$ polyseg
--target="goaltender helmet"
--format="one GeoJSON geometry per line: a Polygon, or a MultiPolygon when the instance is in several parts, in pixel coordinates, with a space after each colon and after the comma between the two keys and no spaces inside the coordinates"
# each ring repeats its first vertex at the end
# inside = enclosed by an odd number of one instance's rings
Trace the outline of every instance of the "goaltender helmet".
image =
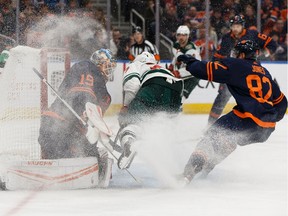
{"type": "Polygon", "coordinates": [[[116,61],[113,57],[112,52],[108,49],[103,49],[103,48],[96,51],[91,55],[90,60],[93,63],[97,66],[99,66],[102,74],[104,77],[106,81],[112,81],[113,79],[113,73],[116,66],[116,61]]]}
{"type": "Polygon", "coordinates": [[[256,60],[259,52],[259,47],[257,43],[251,40],[243,40],[239,42],[238,42],[234,48],[234,52],[237,58],[238,56],[239,58],[240,53],[244,53],[246,59],[251,59],[256,60]]]}
{"type": "Polygon", "coordinates": [[[180,25],[177,30],[176,32],[176,36],[178,34],[188,35],[189,36],[190,35],[190,31],[188,27],[189,26],[184,25],[180,25]]]}
{"type": "Polygon", "coordinates": [[[234,24],[242,24],[243,27],[245,24],[245,20],[243,16],[241,15],[235,15],[234,17],[230,19],[230,25],[232,26],[234,24]]]}
{"type": "Polygon", "coordinates": [[[146,51],[142,52],[141,54],[137,55],[133,62],[137,62],[136,61],[147,64],[157,64],[157,60],[156,60],[154,55],[146,51]]]}

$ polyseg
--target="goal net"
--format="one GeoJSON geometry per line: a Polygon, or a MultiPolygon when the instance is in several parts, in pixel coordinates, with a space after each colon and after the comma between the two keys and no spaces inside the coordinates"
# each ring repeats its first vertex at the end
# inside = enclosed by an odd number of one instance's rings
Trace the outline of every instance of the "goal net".
{"type": "Polygon", "coordinates": [[[70,56],[67,50],[59,48],[48,48],[38,49],[22,46],[18,46],[11,49],[9,57],[4,68],[3,72],[0,76],[0,159],[4,158],[8,160],[16,159],[23,160],[33,160],[41,158],[40,146],[38,142],[41,112],[49,107],[56,97],[52,91],[48,88],[32,70],[33,67],[37,69],[56,90],[57,90],[70,66],[70,56]]]}

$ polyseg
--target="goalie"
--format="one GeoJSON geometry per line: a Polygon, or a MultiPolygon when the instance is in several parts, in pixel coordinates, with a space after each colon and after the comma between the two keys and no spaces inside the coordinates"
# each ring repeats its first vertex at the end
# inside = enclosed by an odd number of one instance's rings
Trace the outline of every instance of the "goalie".
{"type": "Polygon", "coordinates": [[[97,142],[100,138],[102,132],[111,135],[108,128],[104,129],[96,123],[89,117],[95,115],[101,118],[109,106],[111,101],[111,97],[106,88],[106,83],[113,78],[113,73],[116,63],[110,51],[106,49],[99,49],[92,54],[90,60],[82,61],[74,64],[69,71],[60,86],[58,92],[62,99],[57,98],[48,109],[41,114],[40,133],[38,140],[41,148],[42,159],[56,159],[69,158],[92,157],[97,157],[99,166],[99,179],[102,171],[105,174],[107,167],[108,154],[106,150],[97,146],[97,142]],[[90,120],[95,126],[86,128],[83,124],[68,108],[63,102],[67,102],[70,106],[82,119],[86,121],[90,120]]]}

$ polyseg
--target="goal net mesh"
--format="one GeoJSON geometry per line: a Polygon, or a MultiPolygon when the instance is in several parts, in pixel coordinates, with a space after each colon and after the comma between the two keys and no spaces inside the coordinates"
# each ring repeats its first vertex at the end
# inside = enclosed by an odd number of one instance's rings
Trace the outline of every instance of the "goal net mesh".
{"type": "Polygon", "coordinates": [[[41,158],[40,146],[38,142],[41,112],[46,109],[54,101],[56,96],[40,79],[32,70],[33,67],[37,69],[56,90],[57,90],[70,66],[69,52],[63,49],[38,49],[22,46],[18,46],[10,50],[10,55],[7,61],[3,72],[0,76],[0,158],[11,159],[32,160],[41,158]]]}

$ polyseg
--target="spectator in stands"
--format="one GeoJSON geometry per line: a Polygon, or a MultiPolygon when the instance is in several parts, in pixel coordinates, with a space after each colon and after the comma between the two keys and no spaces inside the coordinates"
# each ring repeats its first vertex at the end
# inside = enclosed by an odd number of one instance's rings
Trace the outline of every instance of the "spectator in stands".
{"type": "Polygon", "coordinates": [[[117,56],[116,54],[117,59],[122,60],[129,60],[128,56],[129,56],[131,46],[135,43],[133,35],[131,34],[130,36],[126,37],[121,37],[119,44],[119,45],[117,52],[117,56]]]}
{"type": "Polygon", "coordinates": [[[223,3],[223,5],[221,5],[222,11],[222,15],[225,22],[229,23],[230,18],[241,12],[241,8],[239,4],[239,3],[234,2],[234,0],[224,0],[223,3]]]}
{"type": "Polygon", "coordinates": [[[2,7],[0,9],[0,13],[2,14],[4,26],[3,24],[2,29],[1,33],[9,37],[15,37],[16,27],[16,14],[11,5],[11,0],[9,0],[2,3],[2,7]]]}
{"type": "Polygon", "coordinates": [[[273,27],[277,20],[278,14],[279,9],[273,5],[273,0],[264,0],[261,5],[261,10],[262,8],[261,15],[261,23],[263,31],[264,34],[269,35],[271,32],[273,27]]]}
{"type": "Polygon", "coordinates": [[[284,42],[279,44],[281,47],[282,49],[283,47],[283,52],[278,54],[275,56],[275,60],[284,61],[286,61],[287,63],[288,59],[287,55],[288,53],[287,49],[288,47],[288,34],[287,32],[284,40],[284,42]]]}
{"type": "Polygon", "coordinates": [[[100,7],[96,7],[95,9],[94,16],[95,20],[101,24],[104,29],[106,29],[106,24],[107,20],[106,22],[106,17],[102,8],[100,7]]]}
{"type": "Polygon", "coordinates": [[[122,36],[120,30],[116,28],[113,28],[112,33],[112,39],[110,41],[110,50],[114,56],[115,54],[116,56],[119,47],[121,38],[122,36]]]}
{"type": "Polygon", "coordinates": [[[277,49],[276,50],[271,57],[272,60],[286,60],[287,62],[287,46],[285,50],[285,42],[280,42],[279,37],[277,33],[272,33],[271,35],[270,33],[270,37],[276,42],[277,49]],[[285,53],[286,51],[286,55],[285,53]]]}
{"type": "Polygon", "coordinates": [[[278,41],[279,43],[283,43],[285,39],[286,35],[287,32],[285,31],[284,26],[284,21],[282,19],[278,19],[274,25],[272,30],[269,36],[273,35],[277,35],[278,37],[278,41]]]}
{"type": "Polygon", "coordinates": [[[218,40],[219,39],[222,38],[222,31],[221,31],[223,27],[227,26],[226,22],[223,20],[222,13],[220,8],[214,8],[212,14],[210,18],[210,25],[214,28],[217,35],[218,40]]]}
{"type": "Polygon", "coordinates": [[[160,32],[171,40],[173,41],[176,35],[176,33],[175,26],[179,26],[181,24],[179,19],[177,18],[176,7],[170,4],[167,4],[164,10],[164,12],[162,18],[160,22],[160,32]]]}
{"type": "MultiPolygon", "coordinates": [[[[145,20],[146,30],[147,34],[146,32],[147,41],[148,39],[151,43],[155,43],[155,28],[156,24],[155,21],[155,17],[156,9],[154,0],[148,0],[147,3],[146,9],[145,9],[144,14],[145,20]]],[[[162,9],[160,6],[159,10],[160,14],[160,17],[162,14],[162,9]]]]}
{"type": "Polygon", "coordinates": [[[31,5],[26,5],[25,9],[20,13],[19,19],[20,27],[20,32],[19,39],[20,44],[24,44],[35,48],[40,48],[42,44],[41,43],[39,39],[42,34],[39,30],[35,31],[34,27],[37,22],[45,16],[47,16],[50,11],[48,10],[46,5],[42,5],[39,7],[39,11],[37,11],[34,5],[30,4],[31,5]]]}
{"type": "Polygon", "coordinates": [[[190,5],[189,4],[188,0],[179,0],[179,1],[176,6],[177,10],[177,18],[181,21],[179,22],[183,23],[185,14],[187,10],[188,10],[190,5]]]}
{"type": "Polygon", "coordinates": [[[205,11],[205,1],[201,0],[193,0],[191,1],[190,2],[190,6],[192,6],[196,7],[197,11],[205,11]]]}
{"type": "Polygon", "coordinates": [[[249,4],[247,5],[246,5],[244,14],[245,18],[245,28],[248,29],[253,29],[257,30],[257,26],[256,13],[253,7],[251,7],[253,6],[249,4]]]}
{"type": "Polygon", "coordinates": [[[211,60],[213,55],[216,50],[216,46],[214,41],[209,38],[208,45],[208,60],[206,57],[206,43],[207,45],[206,36],[206,30],[204,26],[201,28],[197,29],[197,34],[196,32],[197,38],[197,40],[193,42],[199,47],[201,47],[200,51],[201,59],[204,60],[210,61],[211,60]]]}
{"type": "Polygon", "coordinates": [[[196,40],[197,39],[196,34],[197,29],[203,26],[203,13],[199,13],[196,8],[196,7],[193,6],[189,8],[184,15],[184,16],[183,22],[190,22],[191,35],[190,33],[190,35],[192,40],[196,40]]]}
{"type": "Polygon", "coordinates": [[[159,52],[156,46],[149,41],[145,39],[142,28],[138,26],[134,27],[136,28],[133,28],[132,32],[135,42],[131,47],[130,50],[129,56],[128,58],[132,61],[134,60],[136,56],[140,54],[144,51],[146,51],[153,54],[154,55],[156,60],[159,61],[160,61],[160,57],[159,52]]]}
{"type": "Polygon", "coordinates": [[[56,6],[59,2],[59,0],[44,0],[44,4],[47,5],[50,10],[55,10],[56,6]]]}
{"type": "Polygon", "coordinates": [[[0,32],[2,33],[3,32],[4,24],[4,19],[2,14],[0,11],[0,32]]]}
{"type": "Polygon", "coordinates": [[[69,17],[82,17],[82,12],[79,7],[79,4],[77,0],[70,0],[67,5],[66,10],[66,15],[69,17]]]}
{"type": "Polygon", "coordinates": [[[184,21],[188,20],[190,21],[194,20],[200,23],[203,21],[203,17],[202,13],[200,13],[198,12],[196,7],[194,6],[193,6],[189,7],[189,8],[184,15],[184,21]]]}

